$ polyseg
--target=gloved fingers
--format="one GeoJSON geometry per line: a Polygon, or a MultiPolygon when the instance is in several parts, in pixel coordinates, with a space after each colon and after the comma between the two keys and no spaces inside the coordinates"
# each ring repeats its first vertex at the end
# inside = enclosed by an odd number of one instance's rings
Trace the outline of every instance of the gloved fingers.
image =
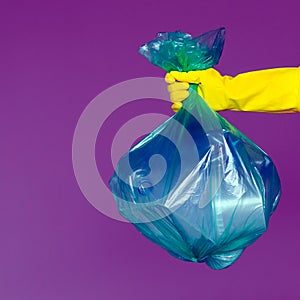
{"type": "Polygon", "coordinates": [[[168,74],[170,74],[170,78],[173,77],[176,81],[192,83],[197,84],[199,84],[201,81],[200,76],[201,78],[201,72],[203,71],[192,71],[186,72],[172,71],[168,74]]]}
{"type": "Polygon", "coordinates": [[[189,88],[189,84],[186,82],[175,82],[168,85],[168,92],[171,93],[179,91],[183,91],[188,89],[189,88]]]}
{"type": "Polygon", "coordinates": [[[175,82],[175,78],[169,73],[166,73],[165,78],[165,82],[169,84],[171,84],[175,82]]]}
{"type": "Polygon", "coordinates": [[[181,91],[177,91],[170,93],[170,98],[171,102],[175,103],[177,102],[181,102],[185,100],[189,95],[189,92],[186,90],[179,90],[181,91]]]}
{"type": "Polygon", "coordinates": [[[175,113],[177,112],[181,109],[182,105],[182,103],[180,102],[176,102],[174,103],[173,104],[171,107],[172,109],[175,113]]]}

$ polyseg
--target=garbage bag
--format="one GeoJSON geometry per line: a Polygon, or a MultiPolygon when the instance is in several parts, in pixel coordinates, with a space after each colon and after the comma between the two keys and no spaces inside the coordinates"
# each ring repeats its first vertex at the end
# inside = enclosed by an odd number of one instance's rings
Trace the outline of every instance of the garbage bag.
{"type": "MultiPolygon", "coordinates": [[[[277,205],[281,194],[280,181],[276,168],[268,155],[236,128],[209,107],[191,86],[190,95],[184,102],[181,110],[162,124],[128,151],[120,160],[110,181],[110,186],[121,215],[130,222],[146,237],[166,250],[175,257],[187,261],[205,263],[213,269],[223,269],[233,264],[248,246],[258,239],[267,229],[270,217],[277,205]]],[[[208,33],[210,45],[202,35],[201,46],[192,47],[193,51],[200,50],[203,64],[196,66],[207,68],[216,63],[222,51],[224,34],[223,29],[208,33]]],[[[164,50],[169,49],[168,55],[161,59],[157,44],[148,48],[147,53],[154,47],[157,52],[149,58],[161,66],[173,63],[172,70],[176,64],[186,69],[184,53],[189,57],[186,41],[181,44],[184,50],[180,49],[176,40],[176,47],[170,42],[164,50]],[[180,56],[183,63],[177,63],[180,56]]],[[[168,42],[171,34],[165,34],[168,42]]],[[[180,44],[184,35],[180,33],[180,44]]],[[[187,64],[191,67],[193,59],[187,64]]]]}

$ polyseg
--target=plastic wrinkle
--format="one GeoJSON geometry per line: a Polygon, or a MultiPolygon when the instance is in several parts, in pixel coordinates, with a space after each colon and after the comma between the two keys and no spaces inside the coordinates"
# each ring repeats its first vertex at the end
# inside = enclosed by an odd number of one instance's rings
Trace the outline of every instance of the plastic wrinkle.
{"type": "MultiPolygon", "coordinates": [[[[169,252],[173,256],[182,260],[203,263],[214,269],[224,269],[233,264],[242,254],[246,247],[255,242],[267,229],[270,217],[277,205],[281,194],[280,180],[275,166],[269,156],[236,128],[209,107],[193,88],[189,88],[189,98],[184,101],[182,109],[166,121],[121,157],[110,181],[110,186],[121,215],[128,220],[146,237],[169,252]]],[[[194,40],[183,32],[159,34],[156,40],[142,48],[142,52],[151,62],[166,67],[176,65],[173,51],[178,54],[181,46],[190,54],[189,46],[194,45],[194,40]]],[[[218,61],[220,51],[203,47],[209,55],[201,60],[210,63],[218,61]],[[210,50],[218,56],[211,58],[210,50]]],[[[224,34],[223,29],[206,35],[217,40],[210,45],[222,45],[224,34]]],[[[195,61],[188,58],[183,57],[183,61],[195,61]]],[[[205,34],[197,40],[204,40],[205,34]]]]}

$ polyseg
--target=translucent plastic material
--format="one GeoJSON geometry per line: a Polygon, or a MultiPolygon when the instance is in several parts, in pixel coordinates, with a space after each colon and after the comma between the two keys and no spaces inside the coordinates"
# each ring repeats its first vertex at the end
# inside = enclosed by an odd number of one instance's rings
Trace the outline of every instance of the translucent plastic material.
{"type": "Polygon", "coordinates": [[[194,38],[189,34],[180,31],[172,32],[164,32],[158,33],[156,39],[155,39],[144,45],[139,49],[139,53],[146,57],[151,63],[162,68],[167,72],[174,71],[182,71],[203,70],[212,67],[218,63],[223,49],[225,37],[225,31],[224,27],[219,29],[210,31],[194,38]]]}
{"type": "Polygon", "coordinates": [[[205,263],[215,269],[223,269],[234,263],[246,248],[256,240],[266,231],[270,217],[277,205],[280,195],[280,181],[275,167],[268,155],[222,117],[208,107],[204,100],[190,87],[190,96],[183,103],[183,107],[180,111],[157,128],[121,158],[110,181],[110,186],[115,198],[120,214],[132,223],[144,236],[165,249],[172,255],[182,260],[205,263]]]}
{"type": "Polygon", "coordinates": [[[188,261],[205,262],[214,269],[221,269],[229,266],[240,256],[244,249],[266,231],[270,216],[276,207],[280,193],[280,181],[274,165],[269,157],[257,146],[219,115],[211,110],[192,89],[191,95],[179,112],[156,129],[127,153],[120,161],[110,183],[121,215],[134,224],[139,231],[152,241],[164,248],[175,257],[188,261]]]}

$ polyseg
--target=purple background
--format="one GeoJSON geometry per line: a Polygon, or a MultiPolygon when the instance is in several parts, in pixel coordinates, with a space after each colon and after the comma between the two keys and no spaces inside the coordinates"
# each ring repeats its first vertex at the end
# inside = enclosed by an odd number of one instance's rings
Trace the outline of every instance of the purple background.
{"type": "Polygon", "coordinates": [[[300,114],[288,115],[274,115],[226,112],[225,116],[271,155],[278,168],[282,180],[283,194],[280,204],[270,223],[269,231],[243,254],[242,258],[230,268],[223,271],[213,271],[204,265],[183,262],[175,259],[140,235],[132,225],[115,221],[103,215],[93,208],[81,193],[73,174],[71,152],[72,138],[76,123],[83,109],[99,92],[119,82],[136,77],[163,76],[163,71],[153,66],[137,53],[137,47],[154,37],[156,32],[180,29],[194,35],[222,26],[227,28],[227,40],[218,70],[231,75],[250,70],[274,67],[300,65],[300,5],[298,0],[274,1],[224,1],[159,1],[159,5],[152,1],[21,1],[2,0],[0,10],[0,69],[1,129],[0,274],[0,299],[10,300],[125,299],[300,299],[299,195],[300,165],[299,146],[300,114]]]}

